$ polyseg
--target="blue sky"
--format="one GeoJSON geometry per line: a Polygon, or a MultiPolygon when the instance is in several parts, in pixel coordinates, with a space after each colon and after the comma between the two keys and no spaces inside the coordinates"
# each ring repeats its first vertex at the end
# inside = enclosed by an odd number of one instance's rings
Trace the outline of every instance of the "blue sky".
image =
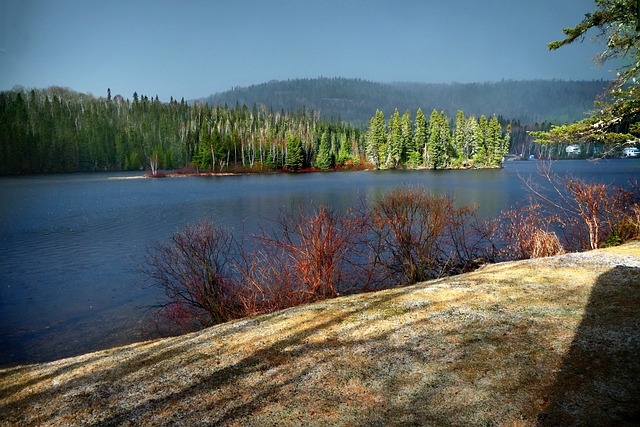
{"type": "Polygon", "coordinates": [[[166,101],[169,97],[191,99],[239,86],[255,84],[275,79],[326,77],[355,77],[379,82],[408,81],[433,83],[497,81],[503,79],[586,79],[613,78],[609,67],[597,68],[591,59],[600,47],[588,40],[551,53],[545,43],[562,38],[562,28],[574,25],[595,8],[593,0],[386,0],[227,0],[223,1],[163,0],[0,0],[0,91],[17,85],[40,88],[55,85],[106,97],[107,88],[130,99],[134,91],[166,101]]]}

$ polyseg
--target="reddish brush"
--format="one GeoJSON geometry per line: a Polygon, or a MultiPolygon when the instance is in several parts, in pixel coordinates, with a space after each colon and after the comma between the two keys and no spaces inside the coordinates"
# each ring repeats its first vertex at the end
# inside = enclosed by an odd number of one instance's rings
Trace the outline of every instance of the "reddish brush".
{"type": "Polygon", "coordinates": [[[181,328],[188,324],[188,329],[193,329],[193,322],[186,322],[185,318],[189,317],[201,327],[228,320],[236,316],[235,286],[230,274],[230,261],[237,246],[231,234],[222,228],[214,226],[206,220],[193,226],[188,226],[181,232],[175,233],[168,243],[157,245],[148,251],[147,266],[143,270],[154,282],[164,290],[168,301],[161,308],[160,314],[181,328]]]}
{"type": "Polygon", "coordinates": [[[362,278],[356,276],[353,260],[363,228],[362,218],[350,212],[340,215],[324,206],[310,213],[283,214],[276,220],[274,230],[269,233],[265,231],[257,238],[258,245],[250,262],[246,262],[243,271],[244,280],[249,286],[245,292],[249,297],[251,311],[262,311],[281,308],[337,296],[340,292],[350,292],[363,283],[362,278]],[[260,303],[268,307],[259,307],[260,303]]]}
{"type": "Polygon", "coordinates": [[[612,241],[611,235],[624,240],[639,237],[640,211],[637,193],[576,180],[560,180],[547,173],[548,188],[528,182],[536,202],[525,208],[517,208],[504,212],[497,223],[485,224],[478,220],[475,207],[457,207],[452,196],[431,194],[422,189],[408,188],[394,189],[371,207],[363,203],[360,208],[338,213],[325,206],[296,214],[284,213],[277,218],[272,229],[255,237],[251,252],[246,241],[244,247],[235,240],[231,232],[204,221],[175,234],[168,243],[157,245],[149,251],[145,271],[154,282],[164,290],[168,300],[157,313],[175,330],[185,332],[243,316],[268,312],[350,293],[391,287],[469,271],[498,258],[516,259],[540,257],[562,253],[564,248],[554,230],[561,230],[564,245],[595,248],[612,241]],[[498,251],[493,239],[500,238],[498,251]]]}
{"type": "Polygon", "coordinates": [[[382,258],[387,268],[391,270],[399,283],[412,283],[466,271],[483,262],[494,258],[493,245],[489,238],[491,232],[477,219],[475,207],[456,207],[454,199],[448,195],[434,195],[420,189],[404,188],[397,189],[383,198],[374,208],[373,213],[372,232],[380,237],[383,243],[381,253],[377,255],[382,258]]]}
{"type": "Polygon", "coordinates": [[[543,218],[540,205],[532,204],[527,206],[504,211],[498,221],[498,229],[503,245],[501,252],[502,257],[506,259],[524,259],[544,257],[562,253],[564,250],[556,234],[547,228],[554,222],[552,218],[543,218]]]}
{"type": "Polygon", "coordinates": [[[534,201],[532,207],[538,211],[537,216],[546,217],[547,222],[556,222],[563,234],[565,246],[573,250],[598,249],[608,242],[622,242],[639,236],[635,214],[638,204],[638,190],[628,190],[596,182],[587,182],[580,179],[561,177],[550,172],[551,165],[541,166],[538,180],[528,179],[524,181],[534,201]]]}

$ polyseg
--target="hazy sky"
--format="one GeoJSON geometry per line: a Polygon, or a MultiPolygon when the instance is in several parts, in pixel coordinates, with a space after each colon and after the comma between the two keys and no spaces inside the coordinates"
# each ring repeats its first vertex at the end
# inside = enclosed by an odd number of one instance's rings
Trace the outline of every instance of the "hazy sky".
{"type": "Polygon", "coordinates": [[[507,79],[596,79],[613,77],[607,68],[598,69],[591,60],[600,47],[589,41],[550,53],[545,46],[547,42],[562,38],[561,28],[574,25],[595,8],[593,0],[281,0],[230,0],[216,1],[166,0],[0,0],[0,91],[17,85],[39,88],[56,85],[105,97],[107,88],[130,99],[134,91],[166,101],[170,97],[190,99],[229,89],[276,79],[326,77],[357,77],[371,81],[462,82],[480,82],[507,79]]]}

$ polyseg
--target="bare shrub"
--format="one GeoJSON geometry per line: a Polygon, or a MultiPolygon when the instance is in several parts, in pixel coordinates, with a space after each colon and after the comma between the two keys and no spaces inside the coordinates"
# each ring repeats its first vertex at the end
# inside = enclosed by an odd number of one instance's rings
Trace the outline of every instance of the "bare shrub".
{"type": "Polygon", "coordinates": [[[159,307],[158,315],[171,323],[181,332],[198,329],[228,320],[238,315],[237,292],[237,282],[232,276],[233,256],[239,249],[231,233],[205,220],[193,226],[187,225],[183,231],[175,233],[168,243],[160,243],[150,248],[146,257],[147,265],[142,269],[155,285],[163,288],[167,301],[159,307]]]}
{"type": "Polygon", "coordinates": [[[575,250],[598,249],[608,241],[616,240],[620,243],[638,236],[638,230],[635,219],[638,202],[635,192],[597,182],[588,182],[578,179],[561,177],[551,172],[551,163],[540,168],[539,181],[531,178],[524,180],[525,184],[533,199],[532,203],[543,217],[551,218],[558,223],[558,229],[562,231],[565,247],[575,250]]]}
{"type": "Polygon", "coordinates": [[[469,270],[493,257],[492,245],[489,238],[490,232],[482,227],[477,218],[475,207],[467,207],[457,208],[452,196],[431,194],[422,189],[402,188],[393,191],[381,199],[373,208],[371,224],[371,232],[380,243],[377,255],[399,284],[413,283],[469,270]]]}
{"type": "MultiPolygon", "coordinates": [[[[145,271],[165,292],[167,300],[158,311],[159,316],[167,320],[179,331],[189,331],[242,316],[265,313],[350,293],[363,292],[413,283],[472,270],[501,256],[493,243],[497,224],[487,224],[478,220],[476,206],[457,206],[452,196],[431,194],[423,189],[398,188],[371,205],[364,202],[357,208],[340,213],[325,206],[295,213],[281,213],[269,228],[239,244],[228,231],[204,221],[175,234],[168,243],[155,245],[149,252],[145,271]]],[[[503,215],[504,225],[500,228],[505,246],[503,253],[522,258],[545,256],[561,252],[560,240],[547,227],[549,222],[537,205],[529,208],[507,212],[503,215]]]]}
{"type": "Polygon", "coordinates": [[[302,304],[304,302],[296,288],[296,281],[292,270],[287,263],[283,251],[277,253],[272,250],[266,251],[257,249],[253,252],[248,252],[240,267],[244,288],[239,294],[239,300],[242,306],[242,311],[247,315],[253,315],[270,312],[302,304]]]}
{"type": "Polygon", "coordinates": [[[597,183],[587,183],[583,181],[569,179],[565,184],[570,197],[565,198],[565,202],[569,202],[567,211],[573,210],[577,217],[566,219],[566,225],[572,225],[571,230],[575,230],[582,247],[586,247],[582,237],[587,234],[589,248],[598,249],[607,236],[613,233],[613,225],[617,223],[622,219],[623,213],[617,196],[608,185],[597,183]]]}
{"type": "Polygon", "coordinates": [[[538,229],[533,232],[532,239],[532,248],[530,256],[532,258],[538,258],[552,256],[564,253],[564,249],[560,241],[555,233],[547,230],[538,229]]]}
{"type": "Polygon", "coordinates": [[[296,215],[282,212],[271,231],[263,231],[261,235],[257,236],[255,248],[250,256],[245,257],[242,269],[243,282],[247,285],[242,297],[245,310],[249,312],[263,312],[334,297],[341,293],[360,291],[365,288],[368,282],[367,269],[358,263],[362,247],[360,243],[363,230],[363,218],[349,210],[344,214],[339,214],[328,208],[323,206],[308,213],[302,212],[296,215]]]}
{"type": "Polygon", "coordinates": [[[498,221],[498,229],[502,242],[501,254],[503,259],[523,259],[536,258],[556,255],[565,252],[563,247],[555,233],[548,229],[553,222],[553,218],[542,217],[540,205],[532,204],[525,207],[514,208],[503,212],[498,221]]]}
{"type": "Polygon", "coordinates": [[[449,249],[449,261],[446,271],[447,276],[472,271],[489,262],[494,262],[497,258],[499,253],[493,238],[496,226],[492,221],[481,221],[477,215],[477,206],[465,206],[454,208],[451,212],[451,220],[447,226],[447,232],[445,236],[445,244],[449,249]]]}

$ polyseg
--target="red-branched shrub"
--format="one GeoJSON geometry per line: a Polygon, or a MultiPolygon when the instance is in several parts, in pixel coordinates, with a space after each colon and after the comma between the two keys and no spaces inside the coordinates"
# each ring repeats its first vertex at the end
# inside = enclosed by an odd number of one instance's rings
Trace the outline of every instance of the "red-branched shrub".
{"type": "Polygon", "coordinates": [[[564,247],[586,249],[639,237],[640,209],[636,192],[575,180],[566,180],[547,174],[543,184],[528,182],[534,201],[530,206],[505,211],[496,223],[489,225],[478,220],[475,207],[466,206],[458,207],[451,196],[431,194],[422,189],[410,188],[395,189],[370,206],[364,203],[357,209],[337,212],[325,207],[280,215],[269,229],[239,245],[229,231],[204,221],[175,234],[169,242],[150,248],[144,272],[163,289],[167,298],[158,313],[179,331],[192,330],[242,316],[268,312],[344,294],[391,287],[469,271],[496,259],[519,259],[555,255],[564,251],[564,247]]]}
{"type": "Polygon", "coordinates": [[[536,258],[556,255],[565,252],[556,234],[548,228],[554,222],[552,218],[546,218],[541,215],[540,205],[532,204],[525,207],[514,208],[504,211],[497,222],[497,229],[502,243],[500,248],[501,258],[506,259],[523,259],[536,258]]]}
{"type": "Polygon", "coordinates": [[[373,240],[379,242],[376,256],[392,274],[397,284],[407,284],[471,270],[480,264],[494,258],[495,252],[490,237],[491,231],[478,220],[475,207],[457,207],[453,198],[447,195],[434,195],[422,189],[408,188],[399,188],[384,196],[372,209],[370,233],[375,236],[373,240]]]}
{"type": "Polygon", "coordinates": [[[271,231],[264,231],[257,237],[253,252],[245,257],[242,267],[242,281],[247,285],[241,295],[246,312],[264,312],[333,297],[346,292],[356,292],[367,288],[369,273],[358,261],[362,248],[360,244],[363,231],[363,218],[351,211],[341,215],[324,206],[310,212],[301,212],[296,215],[282,212],[271,231]]]}
{"type": "Polygon", "coordinates": [[[526,186],[532,197],[532,209],[537,211],[536,215],[546,218],[549,223],[555,223],[557,230],[562,233],[562,245],[570,250],[597,249],[608,243],[619,243],[639,236],[637,224],[638,192],[633,189],[628,190],[597,182],[589,182],[579,179],[564,177],[551,173],[549,164],[541,168],[537,181],[531,178],[524,181],[526,186]]]}
{"type": "Polygon", "coordinates": [[[231,233],[223,228],[214,226],[209,221],[203,221],[193,226],[187,225],[184,230],[173,235],[169,242],[158,244],[149,249],[146,259],[147,263],[143,270],[156,286],[161,286],[166,296],[166,300],[161,306],[158,312],[161,318],[167,319],[181,332],[197,329],[238,317],[237,284],[232,272],[234,255],[239,249],[231,233]]]}

